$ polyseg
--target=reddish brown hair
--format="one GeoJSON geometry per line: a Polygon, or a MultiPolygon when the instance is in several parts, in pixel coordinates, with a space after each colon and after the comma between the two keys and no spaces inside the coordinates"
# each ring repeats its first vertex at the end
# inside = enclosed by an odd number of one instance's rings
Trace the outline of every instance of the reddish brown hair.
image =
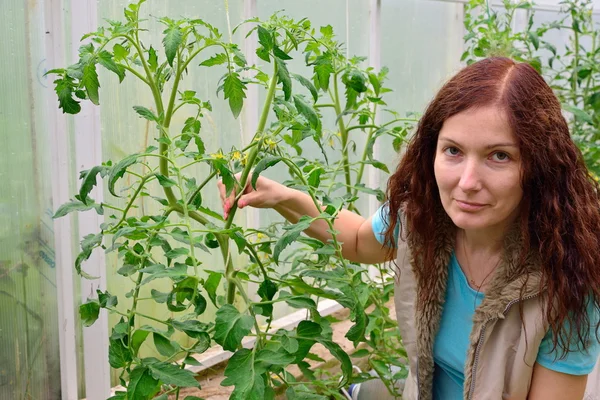
{"type": "Polygon", "coordinates": [[[572,140],[558,100],[550,88],[536,70],[526,63],[517,63],[507,58],[496,57],[482,60],[463,69],[446,83],[428,106],[396,171],[389,179],[387,188],[389,223],[385,233],[386,243],[393,243],[400,209],[404,210],[408,226],[402,227],[402,234],[414,235],[423,246],[414,250],[420,260],[421,276],[429,275],[434,267],[435,230],[439,223],[438,216],[444,214],[434,173],[434,160],[439,133],[445,120],[458,113],[473,108],[491,106],[504,110],[520,147],[522,163],[522,186],[524,194],[520,214],[521,233],[524,241],[522,259],[532,249],[539,252],[543,277],[542,284],[548,299],[545,315],[554,334],[554,345],[567,349],[571,339],[569,332],[584,346],[588,341],[590,322],[586,305],[591,299],[597,308],[600,303],[600,206],[598,185],[589,175],[580,152],[572,140]],[[568,322],[572,329],[563,329],[568,322]]]}

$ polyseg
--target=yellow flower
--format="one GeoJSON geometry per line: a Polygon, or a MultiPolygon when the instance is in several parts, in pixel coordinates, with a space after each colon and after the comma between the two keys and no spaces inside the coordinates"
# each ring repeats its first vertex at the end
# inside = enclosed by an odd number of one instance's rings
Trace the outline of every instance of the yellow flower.
{"type": "Polygon", "coordinates": [[[210,154],[211,158],[218,159],[224,159],[224,156],[221,151],[220,151],[216,153],[212,153],[210,154]]]}
{"type": "Polygon", "coordinates": [[[231,157],[231,158],[233,161],[240,160],[242,159],[242,155],[240,151],[234,151],[231,157]]]}
{"type": "Polygon", "coordinates": [[[271,151],[275,149],[277,145],[277,143],[271,139],[267,138],[264,142],[265,146],[267,146],[271,151]]]}

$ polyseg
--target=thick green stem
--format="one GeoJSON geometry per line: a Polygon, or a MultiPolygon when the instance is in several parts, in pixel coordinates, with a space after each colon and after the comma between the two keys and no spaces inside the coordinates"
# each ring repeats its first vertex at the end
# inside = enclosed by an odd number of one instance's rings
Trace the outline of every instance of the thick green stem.
{"type": "Polygon", "coordinates": [[[338,121],[338,127],[340,131],[342,146],[342,162],[344,170],[345,182],[346,180],[347,193],[351,195],[351,176],[350,172],[348,150],[347,146],[348,140],[348,135],[343,118],[341,115],[342,113],[338,89],[338,83],[337,74],[333,78],[334,86],[334,91],[331,96],[333,101],[334,107],[336,113],[336,117],[338,121]]]}
{"type": "MultiPolygon", "coordinates": [[[[368,151],[369,143],[374,133],[378,127],[376,125],[372,125],[370,130],[367,136],[366,141],[361,159],[361,164],[360,162],[359,168],[356,179],[356,185],[361,183],[365,167],[365,163],[367,156],[368,151]]],[[[375,104],[373,108],[373,121],[375,121],[377,110],[377,104],[375,104]]],[[[358,195],[358,189],[354,189],[354,196],[358,195]]]]}
{"type": "MultiPolygon", "coordinates": [[[[261,115],[254,138],[260,137],[260,141],[262,141],[262,134],[265,128],[271,106],[275,93],[277,82],[277,64],[273,63],[274,68],[273,75],[269,84],[267,95],[263,107],[261,115]]],[[[226,299],[228,304],[232,304],[235,298],[235,283],[233,280],[234,269],[229,256],[229,241],[227,237],[223,242],[219,241],[223,256],[228,261],[226,265],[225,275],[228,282],[226,299]]],[[[259,145],[251,149],[244,169],[240,177],[240,187],[244,189],[249,174],[259,153],[261,145],[259,141],[259,145]]],[[[229,212],[228,218],[225,224],[225,229],[231,228],[237,207],[237,202],[234,202],[229,212]]]]}

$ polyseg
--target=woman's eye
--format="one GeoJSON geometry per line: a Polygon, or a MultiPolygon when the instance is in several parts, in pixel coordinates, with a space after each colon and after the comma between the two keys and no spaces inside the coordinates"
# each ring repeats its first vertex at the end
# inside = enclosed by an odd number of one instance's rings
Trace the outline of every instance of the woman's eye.
{"type": "Polygon", "coordinates": [[[444,151],[444,153],[451,156],[455,156],[459,154],[461,152],[455,147],[447,147],[444,151]]]}
{"type": "Polygon", "coordinates": [[[510,159],[510,157],[507,153],[503,152],[497,152],[493,154],[492,157],[495,161],[499,161],[501,162],[506,161],[510,159]]]}

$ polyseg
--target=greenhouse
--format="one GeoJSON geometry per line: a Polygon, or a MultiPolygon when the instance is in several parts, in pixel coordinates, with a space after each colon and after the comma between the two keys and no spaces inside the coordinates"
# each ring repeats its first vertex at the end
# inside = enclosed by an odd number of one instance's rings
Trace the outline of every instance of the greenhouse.
{"type": "Polygon", "coordinates": [[[170,400],[277,399],[306,400],[600,399],[600,4],[597,0],[1,0],[0,127],[5,152],[0,164],[0,400],[170,400]]]}

